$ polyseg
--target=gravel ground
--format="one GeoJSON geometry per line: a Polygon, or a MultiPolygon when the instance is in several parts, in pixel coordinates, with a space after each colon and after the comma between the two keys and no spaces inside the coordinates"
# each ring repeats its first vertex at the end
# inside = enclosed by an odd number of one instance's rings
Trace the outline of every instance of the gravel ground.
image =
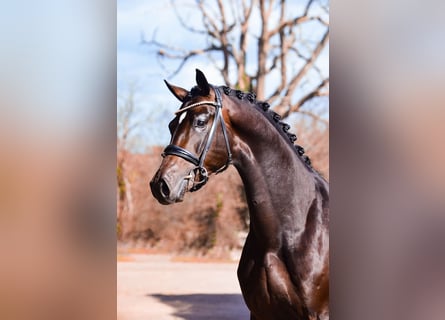
{"type": "Polygon", "coordinates": [[[171,320],[175,319],[198,320],[210,319],[215,320],[242,320],[249,319],[249,313],[243,301],[236,275],[237,263],[207,263],[185,262],[172,262],[171,257],[163,255],[135,254],[129,254],[117,262],[117,311],[119,320],[171,320]]]}

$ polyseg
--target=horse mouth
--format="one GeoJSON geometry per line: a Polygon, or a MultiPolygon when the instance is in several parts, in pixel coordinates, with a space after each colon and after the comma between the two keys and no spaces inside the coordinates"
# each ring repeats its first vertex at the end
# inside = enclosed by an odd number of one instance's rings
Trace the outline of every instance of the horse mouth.
{"type": "Polygon", "coordinates": [[[189,192],[191,188],[192,188],[194,184],[195,175],[192,171],[188,176],[184,177],[180,184],[179,191],[179,192],[174,202],[182,202],[184,199],[186,192],[189,192]]]}
{"type": "Polygon", "coordinates": [[[170,191],[168,186],[161,186],[161,199],[157,199],[163,204],[167,205],[176,203],[183,202],[186,192],[189,190],[188,186],[189,182],[187,179],[183,179],[176,188],[176,192],[170,192],[170,191]],[[165,188],[165,190],[162,189],[165,188]]]}
{"type": "Polygon", "coordinates": [[[186,179],[184,179],[181,183],[180,190],[175,202],[182,202],[184,198],[185,194],[188,190],[189,189],[188,187],[189,181],[186,179]]]}

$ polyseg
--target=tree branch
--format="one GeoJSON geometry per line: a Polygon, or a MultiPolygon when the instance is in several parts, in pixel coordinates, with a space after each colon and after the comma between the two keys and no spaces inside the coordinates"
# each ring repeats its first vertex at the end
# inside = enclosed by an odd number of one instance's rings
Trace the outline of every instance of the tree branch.
{"type": "Polygon", "coordinates": [[[206,30],[199,30],[192,27],[187,24],[179,13],[179,12],[176,5],[174,0],[170,0],[171,4],[174,10],[175,15],[178,20],[183,28],[193,33],[200,34],[206,34],[209,32],[206,30]]]}
{"type": "Polygon", "coordinates": [[[202,15],[202,20],[205,27],[208,31],[209,36],[218,39],[218,30],[219,30],[215,22],[218,19],[213,19],[209,14],[207,10],[205,9],[203,1],[198,1],[198,8],[199,8],[202,15]]]}
{"type": "Polygon", "coordinates": [[[223,77],[225,82],[228,83],[229,81],[228,68],[229,70],[229,42],[227,36],[227,35],[233,27],[228,27],[227,25],[226,16],[223,3],[222,4],[222,0],[217,0],[218,7],[220,11],[220,15],[221,19],[222,27],[220,31],[220,37],[219,39],[221,44],[223,55],[224,65],[221,71],[223,77]]]}
{"type": "Polygon", "coordinates": [[[306,115],[314,119],[315,120],[324,124],[327,126],[329,126],[329,121],[310,111],[306,110],[300,110],[299,113],[305,115],[306,115]]]}
{"type": "Polygon", "coordinates": [[[242,4],[243,16],[240,20],[240,25],[239,48],[239,54],[235,56],[235,60],[238,66],[238,76],[237,85],[243,90],[252,89],[248,87],[250,87],[250,77],[246,73],[246,62],[248,38],[248,28],[252,10],[256,1],[253,1],[250,6],[246,4],[246,0],[242,0],[242,4]]]}
{"type": "Polygon", "coordinates": [[[159,56],[166,57],[172,59],[180,59],[181,61],[179,65],[174,72],[170,74],[169,78],[171,78],[177,75],[181,70],[190,58],[199,55],[213,51],[220,51],[224,50],[224,47],[211,46],[210,47],[202,49],[192,50],[187,53],[188,54],[182,55],[173,55],[166,53],[168,52],[159,51],[158,54],[159,56]]]}
{"type": "MultiPolygon", "coordinates": [[[[311,7],[313,3],[313,0],[309,0],[302,15],[297,17],[293,19],[287,20],[284,19],[284,15],[281,15],[282,19],[280,19],[280,21],[277,27],[269,32],[269,37],[270,37],[280,32],[286,28],[287,27],[295,26],[301,23],[312,20],[317,19],[314,17],[309,17],[308,14],[311,7]]],[[[282,9],[283,9],[285,1],[282,1],[282,9]]]]}
{"type": "MultiPolygon", "coordinates": [[[[287,82],[287,64],[286,59],[289,48],[286,44],[286,36],[285,38],[284,28],[280,29],[279,33],[280,43],[280,61],[281,81],[280,85],[277,89],[278,92],[281,92],[284,88],[287,82]]],[[[281,5],[280,19],[280,24],[282,24],[285,19],[285,4],[286,4],[285,0],[281,0],[282,7],[281,5]]]]}
{"type": "MultiPolygon", "coordinates": [[[[322,50],[326,45],[329,39],[329,28],[325,33],[320,41],[312,53],[311,57],[307,60],[305,64],[294,77],[293,77],[288,86],[284,96],[279,104],[278,109],[284,113],[283,109],[290,108],[291,104],[290,102],[293,94],[297,86],[301,81],[308,71],[314,64],[320,54],[322,50]]],[[[279,111],[276,112],[280,113],[279,111]]]]}
{"type": "Polygon", "coordinates": [[[166,60],[178,60],[178,64],[170,77],[175,76],[194,57],[205,54],[219,71],[226,85],[245,91],[255,90],[259,100],[266,100],[273,105],[278,113],[288,115],[293,112],[298,112],[305,103],[315,97],[329,94],[327,88],[329,79],[325,79],[314,89],[310,92],[303,90],[303,97],[298,101],[294,102],[296,88],[301,87],[305,89],[303,85],[308,79],[308,75],[312,75],[312,70],[318,73],[322,80],[325,76],[317,66],[316,62],[329,40],[329,21],[325,14],[328,10],[328,4],[324,7],[318,1],[307,0],[299,16],[291,18],[286,18],[289,6],[287,0],[239,0],[232,2],[228,8],[222,0],[207,1],[201,0],[194,1],[190,4],[201,17],[202,27],[197,27],[191,23],[177,5],[175,0],[171,0],[179,24],[187,31],[206,37],[207,45],[197,49],[190,43],[190,49],[178,48],[157,40],[155,32],[151,41],[143,41],[143,43],[157,48],[156,55],[161,66],[167,71],[163,63],[166,60]],[[310,21],[320,22],[318,27],[325,31],[320,39],[314,39],[314,35],[305,33],[305,28],[299,28],[300,25],[310,21]],[[266,79],[275,69],[278,73],[279,77],[271,97],[265,97],[266,79]],[[229,66],[236,66],[237,77],[235,84],[229,82],[229,66]],[[260,30],[253,32],[251,19],[254,15],[260,17],[260,30]],[[249,42],[256,38],[257,49],[253,51],[249,42]],[[278,21],[273,26],[271,18],[278,15],[278,21]],[[303,66],[294,71],[295,62],[303,66]],[[256,57],[250,57],[252,51],[256,57]],[[319,10],[311,10],[316,6],[319,10]]]}
{"type": "Polygon", "coordinates": [[[323,89],[329,85],[329,78],[327,78],[322,81],[314,90],[304,96],[295,104],[282,113],[281,116],[284,118],[288,117],[291,113],[296,112],[300,112],[300,108],[307,102],[315,97],[326,96],[329,94],[329,91],[322,91],[323,89]]]}

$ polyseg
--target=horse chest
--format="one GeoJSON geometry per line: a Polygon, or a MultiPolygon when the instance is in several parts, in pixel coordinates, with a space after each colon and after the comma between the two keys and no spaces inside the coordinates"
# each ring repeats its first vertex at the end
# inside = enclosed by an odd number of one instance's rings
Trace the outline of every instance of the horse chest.
{"type": "Polygon", "coordinates": [[[246,303],[253,315],[255,320],[284,319],[309,319],[306,307],[301,294],[297,290],[291,280],[289,273],[284,264],[275,253],[265,253],[263,259],[257,260],[243,254],[238,270],[238,276],[244,298],[246,303]]]}

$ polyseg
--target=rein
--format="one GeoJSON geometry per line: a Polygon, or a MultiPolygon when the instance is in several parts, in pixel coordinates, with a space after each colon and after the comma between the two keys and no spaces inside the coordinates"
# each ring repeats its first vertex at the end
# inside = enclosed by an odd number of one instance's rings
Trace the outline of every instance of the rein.
{"type": "Polygon", "coordinates": [[[227,133],[227,129],[222,114],[222,98],[219,89],[212,85],[216,97],[216,101],[203,101],[192,104],[177,111],[174,113],[177,115],[197,106],[204,105],[211,105],[215,107],[215,113],[214,120],[210,129],[205,146],[200,155],[199,158],[194,155],[189,151],[176,145],[171,144],[166,147],[162,153],[162,157],[169,155],[177,156],[195,165],[195,167],[185,179],[189,179],[193,178],[192,171],[195,177],[199,174],[201,180],[197,181],[193,181],[193,185],[190,189],[190,193],[198,190],[208,182],[208,172],[204,165],[205,160],[214,138],[218,122],[221,122],[221,127],[225,142],[228,156],[227,161],[222,167],[216,170],[215,174],[222,172],[228,168],[232,161],[232,155],[230,150],[230,146],[227,133]]]}

